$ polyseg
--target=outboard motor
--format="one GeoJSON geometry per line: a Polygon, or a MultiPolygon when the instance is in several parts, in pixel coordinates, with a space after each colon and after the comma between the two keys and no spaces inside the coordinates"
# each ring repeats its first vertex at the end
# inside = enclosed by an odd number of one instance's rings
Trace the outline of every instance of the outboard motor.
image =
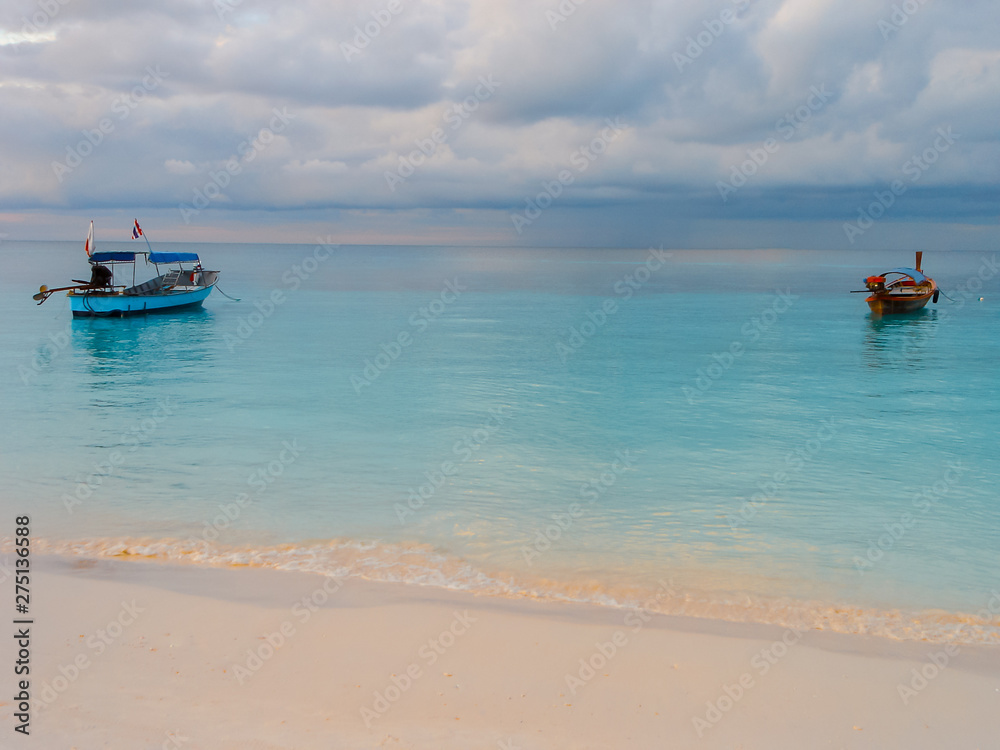
{"type": "Polygon", "coordinates": [[[91,278],[90,282],[90,286],[95,287],[107,287],[111,286],[113,275],[110,269],[101,265],[93,265],[91,278]]]}
{"type": "Polygon", "coordinates": [[[885,282],[885,278],[882,276],[870,276],[865,279],[865,285],[868,290],[874,293],[880,293],[886,291],[885,282]]]}

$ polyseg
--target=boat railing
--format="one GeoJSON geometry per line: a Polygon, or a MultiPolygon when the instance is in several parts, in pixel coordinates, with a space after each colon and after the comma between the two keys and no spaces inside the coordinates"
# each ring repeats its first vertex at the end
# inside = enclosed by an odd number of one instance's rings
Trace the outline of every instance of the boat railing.
{"type": "Polygon", "coordinates": [[[160,277],[161,281],[161,286],[159,287],[163,290],[168,290],[178,285],[182,274],[183,273],[181,269],[172,269],[162,276],[160,277]]]}

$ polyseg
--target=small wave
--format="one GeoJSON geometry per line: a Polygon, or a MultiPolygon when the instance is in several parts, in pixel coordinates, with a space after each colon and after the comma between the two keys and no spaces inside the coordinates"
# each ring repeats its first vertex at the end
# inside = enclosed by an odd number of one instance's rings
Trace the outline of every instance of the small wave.
{"type": "MultiPolygon", "coordinates": [[[[178,539],[112,538],[69,541],[33,540],[34,552],[92,558],[136,559],[221,567],[255,567],[405,584],[430,586],[488,596],[582,603],[625,609],[641,609],[662,614],[878,636],[894,640],[1000,645],[1000,596],[995,609],[975,613],[880,609],[785,598],[753,596],[735,592],[710,592],[678,587],[667,581],[644,585],[611,585],[591,580],[561,580],[515,573],[481,571],[466,561],[422,544],[391,544],[342,539],[267,546],[239,546],[178,539]]],[[[13,553],[13,545],[6,539],[0,546],[4,553],[13,553]]]]}

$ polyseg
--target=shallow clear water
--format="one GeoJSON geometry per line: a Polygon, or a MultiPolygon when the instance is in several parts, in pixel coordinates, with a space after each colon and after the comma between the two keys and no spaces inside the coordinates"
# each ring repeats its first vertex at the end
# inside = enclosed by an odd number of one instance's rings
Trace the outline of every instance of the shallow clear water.
{"type": "Polygon", "coordinates": [[[865,275],[912,262],[910,257],[843,252],[676,252],[661,262],[647,251],[365,247],[319,250],[310,246],[169,245],[160,249],[198,251],[236,303],[214,292],[202,311],[125,319],[71,319],[66,299],[57,295],[38,308],[29,297],[39,284],[60,285],[86,271],[80,243],[2,243],[5,273],[0,282],[0,348],[4,353],[0,455],[4,513],[32,512],[35,532],[53,549],[155,555],[208,562],[252,562],[458,586],[486,592],[636,603],[668,581],[673,594],[661,609],[737,619],[791,621],[905,637],[937,637],[987,607],[998,582],[1000,433],[1000,276],[995,255],[928,254],[924,267],[952,298],[916,316],[876,320],[855,290],[865,275]]]}

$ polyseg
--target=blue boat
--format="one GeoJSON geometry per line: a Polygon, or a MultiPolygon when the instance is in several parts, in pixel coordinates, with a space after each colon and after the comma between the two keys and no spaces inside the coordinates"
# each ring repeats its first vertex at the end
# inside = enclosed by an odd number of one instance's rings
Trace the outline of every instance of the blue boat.
{"type": "MultiPolygon", "coordinates": [[[[197,253],[153,252],[147,241],[147,251],[94,252],[93,221],[84,247],[91,267],[90,281],[75,280],[76,285],[52,289],[42,286],[34,297],[40,305],[55,292],[67,291],[73,316],[120,316],[180,310],[200,306],[216,285],[219,272],[203,269],[197,253]],[[136,263],[139,256],[156,269],[156,277],[136,284],[136,263]]],[[[136,220],[132,238],[145,237],[136,220]]]]}

